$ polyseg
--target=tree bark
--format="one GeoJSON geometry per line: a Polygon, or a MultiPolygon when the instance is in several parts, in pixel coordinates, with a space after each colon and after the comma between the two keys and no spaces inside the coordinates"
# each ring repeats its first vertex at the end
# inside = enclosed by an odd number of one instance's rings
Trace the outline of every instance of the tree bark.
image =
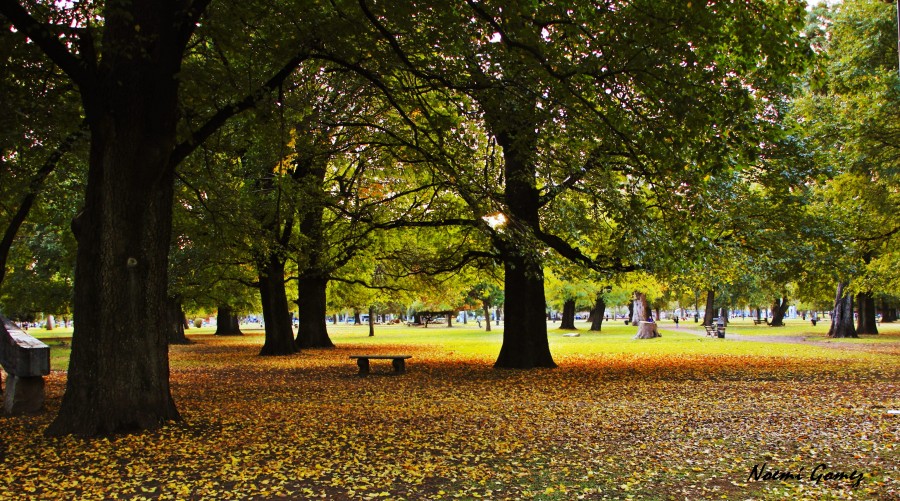
{"type": "Polygon", "coordinates": [[[546,322],[544,318],[546,307],[544,293],[543,272],[535,261],[537,256],[513,256],[508,257],[505,267],[505,294],[508,313],[503,331],[503,343],[495,367],[528,369],[538,367],[552,368],[556,366],[550,353],[546,322]]]}
{"type": "Polygon", "coordinates": [[[264,262],[260,264],[259,285],[265,328],[265,342],[259,354],[264,356],[277,355],[289,355],[299,351],[295,344],[284,281],[284,262],[276,255],[272,254],[267,257],[264,262]]]}
{"type": "MultiPolygon", "coordinates": [[[[327,171],[327,156],[317,155],[318,151],[314,148],[299,149],[293,177],[298,183],[301,205],[297,210],[300,221],[298,227],[300,233],[304,236],[299,263],[305,263],[299,274],[298,289],[299,324],[296,342],[299,348],[330,348],[335,347],[327,332],[326,322],[328,273],[324,271],[323,252],[326,243],[323,219],[324,211],[324,183],[327,171]]],[[[306,129],[305,134],[312,134],[306,129]]]]}
{"type": "Polygon", "coordinates": [[[649,310],[645,294],[637,291],[634,293],[633,302],[634,306],[632,315],[631,317],[632,325],[639,326],[639,322],[648,320],[648,314],[649,310]]]}
{"type": "Polygon", "coordinates": [[[502,346],[494,367],[499,368],[515,368],[556,367],[550,352],[547,331],[543,265],[541,252],[544,247],[533,234],[540,228],[540,194],[536,182],[537,169],[538,131],[541,121],[534,99],[499,86],[475,94],[487,124],[503,153],[504,200],[507,220],[503,232],[492,233],[491,237],[504,262],[506,318],[502,346]]]}
{"type": "Polygon", "coordinates": [[[707,295],[705,311],[703,323],[704,326],[714,326],[715,311],[714,304],[715,294],[713,290],[708,290],[707,295]]]}
{"type": "Polygon", "coordinates": [[[485,319],[486,325],[486,332],[490,332],[491,328],[490,307],[491,305],[489,301],[483,301],[483,311],[485,319]]]}
{"type": "Polygon", "coordinates": [[[85,207],[73,223],[78,245],[76,261],[74,305],[77,317],[65,392],[58,415],[46,432],[51,435],[75,434],[88,436],[154,428],[179,417],[169,386],[167,290],[168,258],[172,216],[174,172],[170,165],[176,137],[179,74],[184,46],[180,38],[187,14],[143,0],[122,4],[108,4],[104,9],[103,47],[116,49],[105,52],[98,69],[61,55],[56,60],[78,83],[91,136],[85,207]]]}
{"type": "Polygon", "coordinates": [[[785,297],[778,298],[776,297],[773,302],[771,310],[772,310],[772,318],[770,322],[770,326],[784,326],[783,320],[787,311],[789,306],[788,299],[785,297]]]}
{"type": "Polygon", "coordinates": [[[650,339],[658,337],[661,337],[656,322],[641,321],[637,323],[638,329],[636,334],[633,339],[650,339]]]}
{"type": "Polygon", "coordinates": [[[298,281],[298,330],[296,340],[297,348],[332,348],[334,345],[328,334],[326,321],[327,307],[327,280],[321,277],[313,276],[301,276],[298,281]]]}
{"type": "Polygon", "coordinates": [[[375,318],[374,320],[375,312],[375,307],[372,305],[370,305],[368,310],[369,314],[368,317],[369,337],[374,337],[375,333],[374,326],[375,318]]]}
{"type": "Polygon", "coordinates": [[[575,330],[576,328],[574,323],[575,317],[576,303],[574,299],[566,300],[563,305],[562,319],[560,329],[564,329],[575,330]]]}
{"type": "Polygon", "coordinates": [[[601,330],[606,308],[606,304],[602,294],[597,294],[596,301],[592,313],[592,320],[590,330],[593,331],[599,331],[601,330]]]}
{"type": "Polygon", "coordinates": [[[233,310],[230,305],[224,304],[218,306],[217,317],[217,327],[215,335],[220,336],[238,336],[243,335],[239,326],[239,320],[236,313],[233,310]]]}
{"type": "Polygon", "coordinates": [[[853,316],[853,296],[846,291],[848,283],[844,282],[839,282],[837,288],[834,308],[832,312],[832,323],[828,332],[828,336],[834,338],[857,338],[858,336],[854,327],[853,316]]]}
{"type": "Polygon", "coordinates": [[[185,330],[186,321],[180,297],[169,297],[167,304],[167,308],[169,331],[167,336],[169,344],[189,344],[192,342],[186,337],[185,330]]]}
{"type": "Polygon", "coordinates": [[[878,334],[875,303],[874,296],[869,292],[861,292],[857,294],[857,302],[858,316],[856,329],[858,334],[878,334]]]}

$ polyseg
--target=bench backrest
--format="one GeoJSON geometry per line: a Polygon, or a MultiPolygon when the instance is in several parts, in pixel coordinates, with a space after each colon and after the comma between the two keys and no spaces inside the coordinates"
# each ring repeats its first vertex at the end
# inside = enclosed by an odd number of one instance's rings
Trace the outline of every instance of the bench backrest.
{"type": "Polygon", "coordinates": [[[24,332],[7,319],[0,315],[0,363],[8,373],[20,377],[31,377],[47,375],[50,373],[50,347],[24,332]]]}

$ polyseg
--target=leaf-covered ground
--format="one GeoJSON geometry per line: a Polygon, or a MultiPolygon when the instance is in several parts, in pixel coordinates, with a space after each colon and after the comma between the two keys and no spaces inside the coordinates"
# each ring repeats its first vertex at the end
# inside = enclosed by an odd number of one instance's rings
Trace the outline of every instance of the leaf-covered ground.
{"type": "Polygon", "coordinates": [[[491,369],[499,335],[452,329],[382,329],[375,338],[348,331],[331,335],[339,347],[332,350],[309,350],[293,357],[257,357],[262,337],[257,333],[238,338],[194,337],[195,345],[172,347],[172,389],[184,421],[153,432],[96,440],[44,437],[42,431],[57,412],[66,373],[54,372],[48,379],[48,412],[36,417],[0,417],[0,499],[478,499],[900,499],[900,416],[887,411],[900,408],[900,367],[897,355],[824,348],[764,343],[706,340],[689,333],[664,332],[664,341],[631,341],[624,329],[567,338],[551,333],[558,370],[502,371],[491,369]],[[373,375],[361,379],[348,355],[363,352],[412,354],[406,375],[389,376],[390,361],[372,360],[373,375]],[[813,478],[813,469],[822,464],[816,474],[864,473],[862,480],[813,478]],[[789,472],[792,478],[753,480],[751,471],[789,472]],[[623,350],[589,348],[593,346],[623,346],[623,350]]]}

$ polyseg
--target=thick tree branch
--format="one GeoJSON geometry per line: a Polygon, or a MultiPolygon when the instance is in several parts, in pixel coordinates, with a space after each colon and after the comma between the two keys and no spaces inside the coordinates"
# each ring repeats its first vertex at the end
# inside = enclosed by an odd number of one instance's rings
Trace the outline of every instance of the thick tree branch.
{"type": "Polygon", "coordinates": [[[435,264],[423,263],[417,259],[417,266],[406,266],[405,269],[410,270],[403,273],[393,273],[385,272],[385,274],[396,279],[420,275],[433,276],[458,271],[470,263],[483,259],[496,260],[502,258],[498,253],[473,250],[469,250],[459,256],[452,256],[439,260],[435,264]]]}
{"type": "Polygon", "coordinates": [[[83,87],[89,83],[89,75],[82,61],[68,50],[55,33],[44,23],[40,22],[30,15],[26,9],[16,0],[0,0],[0,13],[4,16],[24,35],[36,43],[46,55],[68,75],[79,87],[83,87]]]}
{"type": "Polygon", "coordinates": [[[363,287],[368,289],[387,290],[385,291],[400,292],[407,291],[410,289],[395,286],[375,285],[363,280],[355,279],[349,279],[331,275],[328,280],[350,284],[360,285],[363,287]]]}
{"type": "Polygon", "coordinates": [[[296,55],[292,58],[266,82],[253,92],[228,106],[219,110],[185,140],[174,148],[170,161],[170,169],[174,169],[198,147],[218,130],[232,117],[255,106],[267,94],[276,90],[281,83],[289,77],[297,67],[310,57],[305,51],[296,55]]]}
{"type": "Polygon", "coordinates": [[[545,232],[539,228],[532,226],[532,230],[537,238],[565,258],[576,263],[582,264],[595,271],[606,273],[609,272],[623,272],[634,271],[639,268],[634,265],[624,265],[619,258],[616,262],[610,265],[604,265],[583,253],[581,250],[573,246],[558,236],[545,232]]]}

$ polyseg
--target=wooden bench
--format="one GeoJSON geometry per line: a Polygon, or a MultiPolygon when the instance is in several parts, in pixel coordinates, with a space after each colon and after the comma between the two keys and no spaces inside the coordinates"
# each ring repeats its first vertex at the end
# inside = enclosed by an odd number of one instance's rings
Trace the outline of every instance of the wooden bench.
{"type": "Polygon", "coordinates": [[[370,368],[369,359],[388,359],[392,360],[392,365],[395,373],[400,374],[405,373],[405,360],[413,357],[410,355],[352,355],[348,358],[357,360],[357,364],[359,368],[359,375],[366,375],[370,373],[370,368]]]}
{"type": "Polygon", "coordinates": [[[767,318],[765,319],[760,319],[756,318],[758,319],[753,319],[754,326],[755,325],[759,325],[765,323],[767,326],[769,322],[767,318]]]}
{"type": "Polygon", "coordinates": [[[725,330],[724,325],[721,329],[716,325],[711,326],[705,326],[707,336],[717,337],[724,338],[725,330]]]}
{"type": "Polygon", "coordinates": [[[44,376],[50,374],[50,350],[47,345],[29,335],[4,318],[0,316],[0,363],[8,374],[3,406],[7,414],[31,414],[39,412],[43,408],[44,398],[44,376]]]}

